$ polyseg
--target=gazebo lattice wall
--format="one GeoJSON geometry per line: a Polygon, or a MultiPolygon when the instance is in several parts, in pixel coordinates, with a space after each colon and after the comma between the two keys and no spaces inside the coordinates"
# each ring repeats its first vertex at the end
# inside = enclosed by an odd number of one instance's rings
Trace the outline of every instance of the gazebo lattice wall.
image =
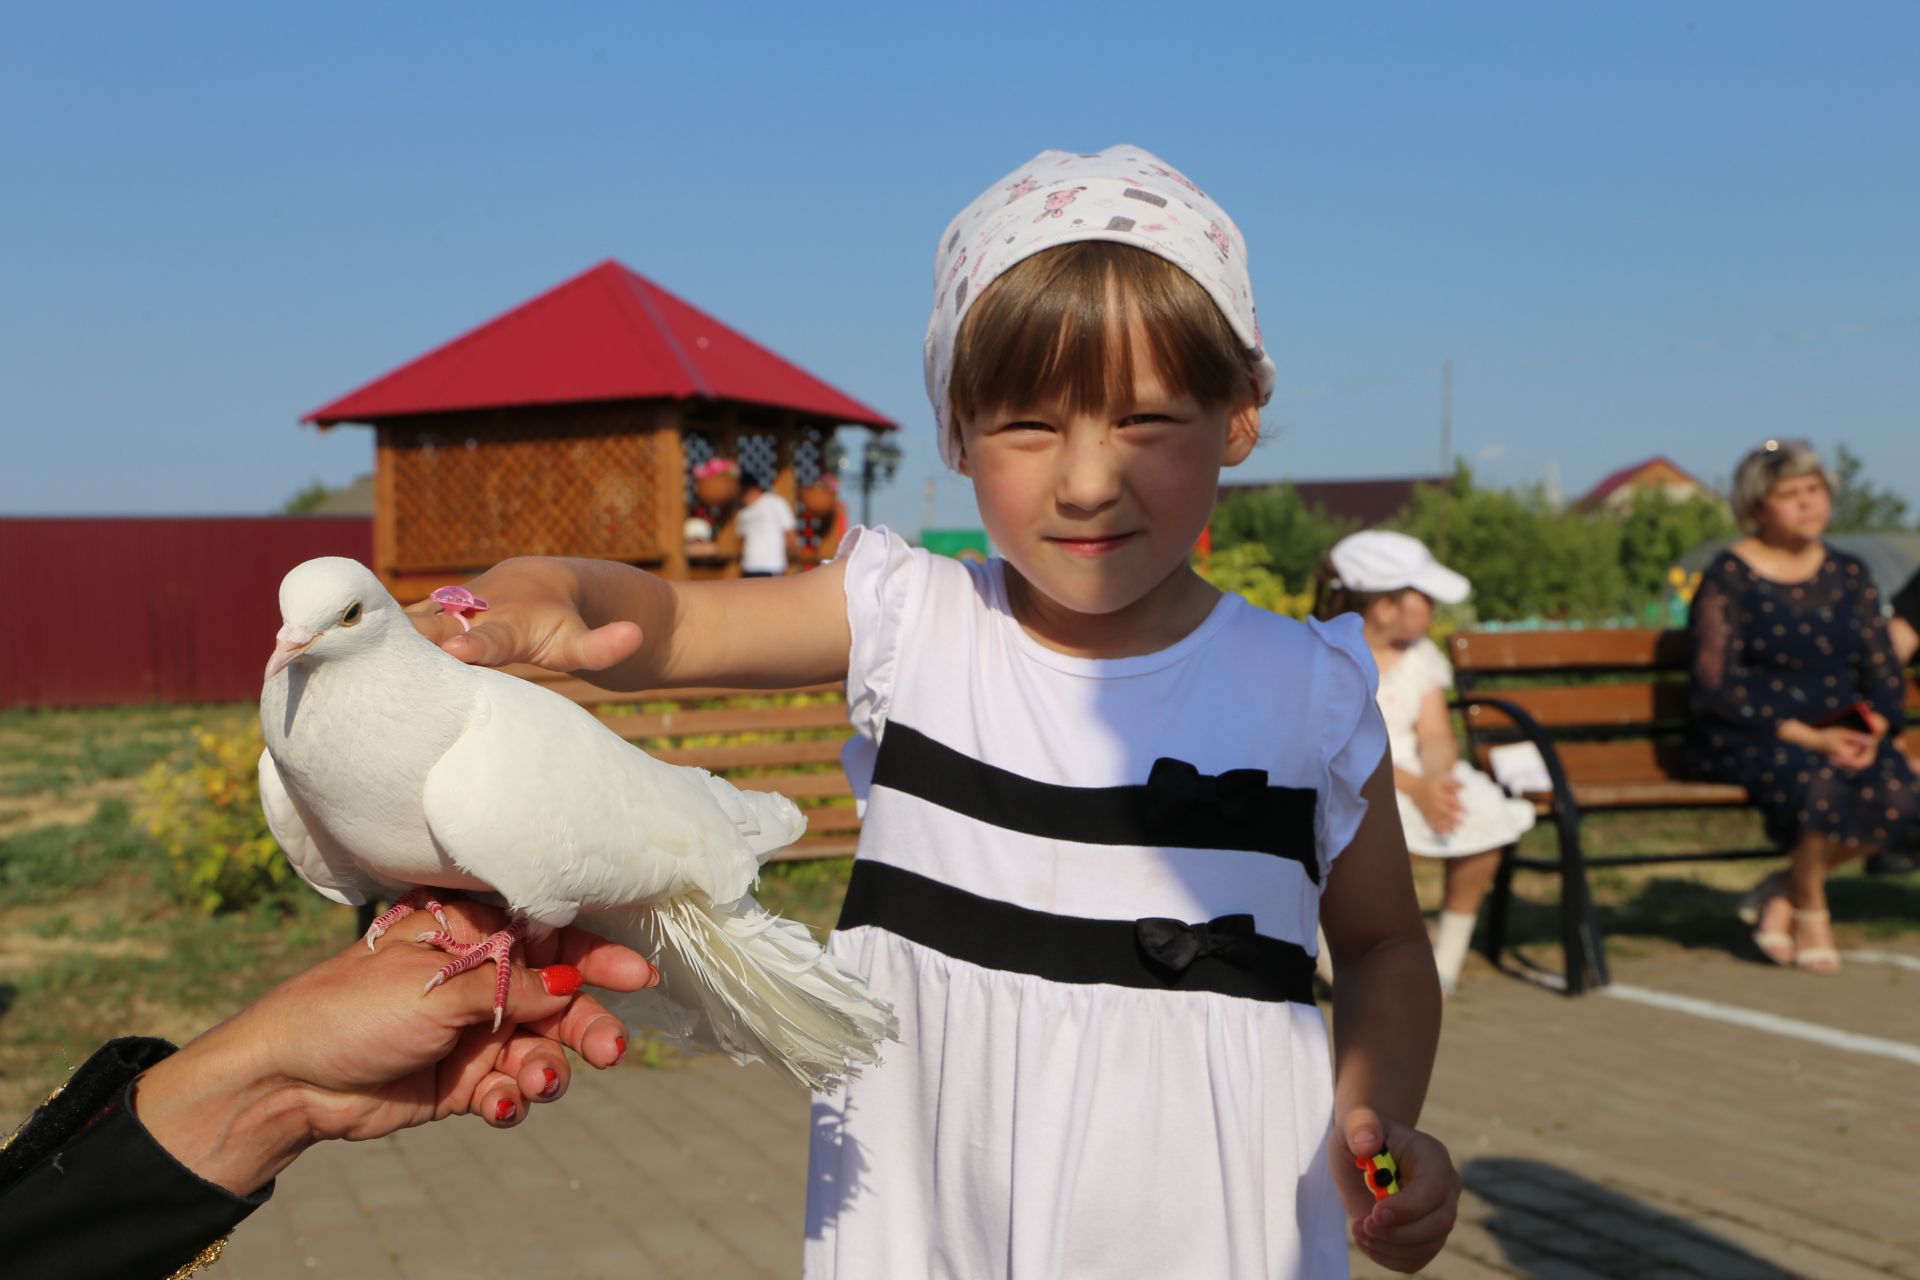
{"type": "Polygon", "coordinates": [[[654,430],[655,407],[638,404],[551,408],[537,415],[508,409],[437,415],[425,421],[393,420],[378,426],[376,503],[392,519],[382,523],[376,554],[388,575],[399,576],[474,569],[514,555],[563,554],[642,562],[664,561],[668,550],[663,508],[678,507],[679,469],[669,434],[654,430]]]}
{"type": "Polygon", "coordinates": [[[424,594],[431,586],[518,555],[568,555],[626,561],[676,576],[721,576],[737,570],[738,538],[730,519],[719,526],[713,555],[689,558],[681,527],[693,506],[691,470],[705,459],[720,455],[772,480],[772,488],[790,501],[823,474],[832,425],[791,412],[723,402],[632,401],[607,404],[516,407],[413,416],[377,422],[375,567],[403,599],[424,594]]]}

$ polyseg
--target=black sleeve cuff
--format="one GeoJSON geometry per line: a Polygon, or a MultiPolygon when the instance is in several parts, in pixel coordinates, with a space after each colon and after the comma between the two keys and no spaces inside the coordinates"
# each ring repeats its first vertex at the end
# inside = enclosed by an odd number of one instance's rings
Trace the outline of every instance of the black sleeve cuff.
{"type": "Polygon", "coordinates": [[[200,1178],[166,1151],[143,1127],[131,1108],[131,1085],[138,1074],[176,1051],[166,1040],[130,1037],[108,1042],[75,1071],[63,1089],[36,1111],[0,1152],[0,1251],[8,1277],[168,1277],[271,1197],[273,1183],[243,1198],[200,1178]]]}

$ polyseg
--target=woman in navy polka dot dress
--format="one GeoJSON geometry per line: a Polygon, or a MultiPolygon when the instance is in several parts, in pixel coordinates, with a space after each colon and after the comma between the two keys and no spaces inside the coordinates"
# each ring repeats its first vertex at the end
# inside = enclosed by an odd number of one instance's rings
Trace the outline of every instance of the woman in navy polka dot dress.
{"type": "Polygon", "coordinates": [[[1832,510],[1833,480],[1810,445],[1770,440],[1741,461],[1734,480],[1733,509],[1749,531],[1708,567],[1692,605],[1693,675],[1690,757],[1700,775],[1744,786],[1767,819],[1769,834],[1788,849],[1789,868],[1760,882],[1741,909],[1761,952],[1776,963],[1826,973],[1840,968],[1826,903],[1825,880],[1832,867],[1880,849],[1901,847],[1920,807],[1914,774],[1894,743],[1903,724],[1904,680],[1871,574],[1860,561],[1822,542],[1832,510]]]}

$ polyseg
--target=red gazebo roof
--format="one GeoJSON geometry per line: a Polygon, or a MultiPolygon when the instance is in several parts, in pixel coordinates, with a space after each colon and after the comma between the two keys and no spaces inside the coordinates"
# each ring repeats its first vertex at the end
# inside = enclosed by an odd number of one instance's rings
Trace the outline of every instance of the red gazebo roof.
{"type": "Polygon", "coordinates": [[[898,425],[612,259],[608,260],[306,416],[303,421],[323,426],[453,410],[613,400],[698,397],[771,406],[837,422],[892,430],[898,425]]]}

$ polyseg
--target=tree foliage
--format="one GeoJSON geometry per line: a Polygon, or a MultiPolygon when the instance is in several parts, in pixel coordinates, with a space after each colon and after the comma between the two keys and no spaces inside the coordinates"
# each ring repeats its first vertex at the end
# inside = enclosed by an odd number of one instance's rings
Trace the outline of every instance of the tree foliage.
{"type": "Polygon", "coordinates": [[[1310,588],[1313,572],[1319,560],[1338,540],[1359,527],[1357,523],[1333,518],[1318,508],[1308,508],[1293,485],[1283,485],[1276,488],[1233,492],[1217,507],[1211,524],[1214,548],[1223,551],[1245,543],[1259,544],[1267,550],[1266,568],[1295,589],[1310,588]]]}
{"type": "Polygon", "coordinates": [[[1833,465],[1838,491],[1834,497],[1831,531],[1841,533],[1904,530],[1910,527],[1907,501],[1890,490],[1877,486],[1863,476],[1865,462],[1843,443],[1835,447],[1833,465]]]}
{"type": "Polygon", "coordinates": [[[1663,489],[1639,490],[1630,508],[1620,517],[1622,526],[1621,559],[1630,608],[1660,597],[1668,583],[1669,569],[1689,550],[1705,542],[1732,536],[1737,530],[1725,504],[1697,493],[1680,502],[1671,499],[1663,489]]]}
{"type": "MultiPolygon", "coordinates": [[[[1544,619],[1580,623],[1642,618],[1667,594],[1669,569],[1691,548],[1735,532],[1725,506],[1707,495],[1676,501],[1657,489],[1641,492],[1627,510],[1585,514],[1556,510],[1539,488],[1483,489],[1463,465],[1446,488],[1418,488],[1410,505],[1386,525],[1419,538],[1475,584],[1470,613],[1484,620],[1544,619]]],[[[1210,581],[1284,613],[1287,586],[1310,598],[1312,568],[1335,541],[1357,527],[1305,506],[1291,487],[1233,494],[1215,513],[1210,581]],[[1230,558],[1246,545],[1259,547],[1262,555],[1252,559],[1230,558]]]]}
{"type": "Polygon", "coordinates": [[[312,511],[330,496],[330,491],[325,484],[316,479],[285,502],[279,513],[283,515],[301,515],[312,511]]]}
{"type": "Polygon", "coordinates": [[[1617,520],[1564,514],[1554,509],[1539,486],[1508,490],[1480,488],[1463,465],[1446,488],[1422,489],[1391,526],[1419,538],[1473,582],[1475,610],[1481,618],[1508,619],[1531,617],[1594,621],[1615,615],[1626,605],[1628,593],[1622,562],[1622,528],[1617,520]]]}

